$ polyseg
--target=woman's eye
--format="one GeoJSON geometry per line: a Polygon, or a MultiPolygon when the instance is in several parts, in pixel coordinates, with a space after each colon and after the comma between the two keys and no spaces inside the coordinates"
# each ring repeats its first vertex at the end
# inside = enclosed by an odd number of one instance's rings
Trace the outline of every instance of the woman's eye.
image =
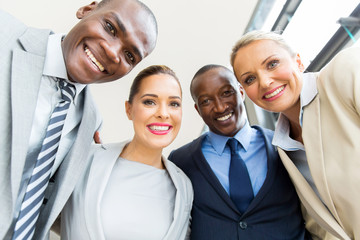
{"type": "Polygon", "coordinates": [[[115,36],[116,32],[116,31],[112,24],[108,22],[106,22],[106,26],[109,32],[114,36],[115,36]]]}
{"type": "Polygon", "coordinates": [[[149,106],[155,105],[155,102],[151,100],[145,100],[144,99],[143,104],[149,106]]]}
{"type": "Polygon", "coordinates": [[[178,108],[176,107],[181,107],[181,103],[177,102],[171,102],[170,105],[171,107],[175,107],[178,108]]]}
{"type": "Polygon", "coordinates": [[[279,61],[277,60],[273,60],[268,63],[268,68],[271,69],[275,68],[279,63],[279,61]]]}
{"type": "Polygon", "coordinates": [[[249,76],[245,78],[247,79],[244,80],[244,82],[246,85],[250,85],[255,79],[255,77],[253,76],[249,76]]]}
{"type": "Polygon", "coordinates": [[[126,51],[126,53],[125,53],[127,58],[129,59],[131,63],[134,63],[135,62],[135,58],[130,52],[126,51]]]}

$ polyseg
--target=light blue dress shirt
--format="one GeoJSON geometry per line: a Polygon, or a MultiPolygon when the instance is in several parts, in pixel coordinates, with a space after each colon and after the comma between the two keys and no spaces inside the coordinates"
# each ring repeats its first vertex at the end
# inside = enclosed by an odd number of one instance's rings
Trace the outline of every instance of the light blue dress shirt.
{"type": "MultiPolygon", "coordinates": [[[[233,137],[238,140],[241,146],[239,152],[247,167],[249,174],[254,194],[255,197],[258,192],[264,183],[267,173],[267,155],[265,143],[265,140],[260,131],[249,126],[247,121],[244,127],[233,137]]],[[[208,163],[225,190],[229,195],[229,169],[231,158],[230,148],[226,144],[229,137],[216,134],[210,131],[209,131],[204,139],[202,146],[202,151],[208,163]]]]}

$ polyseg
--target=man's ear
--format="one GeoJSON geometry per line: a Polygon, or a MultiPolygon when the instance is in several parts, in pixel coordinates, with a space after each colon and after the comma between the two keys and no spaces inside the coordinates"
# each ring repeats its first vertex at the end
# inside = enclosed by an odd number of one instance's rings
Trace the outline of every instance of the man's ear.
{"type": "Polygon", "coordinates": [[[125,103],[125,108],[127,116],[129,120],[132,120],[131,111],[131,102],[130,104],[127,100],[125,103]]]}
{"type": "Polygon", "coordinates": [[[299,53],[296,55],[296,62],[298,67],[301,72],[304,72],[305,68],[301,60],[299,53]]]}
{"type": "Polygon", "coordinates": [[[201,116],[197,105],[198,104],[194,103],[194,106],[199,115],[201,116]]]}
{"type": "Polygon", "coordinates": [[[94,1],[88,5],[82,7],[78,9],[77,14],[76,12],[76,17],[79,19],[81,19],[87,15],[95,9],[97,8],[98,4],[98,2],[94,1]]]}
{"type": "Polygon", "coordinates": [[[241,84],[239,82],[239,91],[240,91],[243,102],[245,101],[245,91],[241,84]]]}

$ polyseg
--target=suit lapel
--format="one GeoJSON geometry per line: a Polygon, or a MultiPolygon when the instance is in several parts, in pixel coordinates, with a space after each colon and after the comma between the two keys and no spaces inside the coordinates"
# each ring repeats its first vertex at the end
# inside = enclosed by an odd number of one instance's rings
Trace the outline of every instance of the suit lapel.
{"type": "Polygon", "coordinates": [[[277,152],[272,148],[274,148],[271,143],[271,139],[267,136],[265,135],[264,131],[260,128],[256,126],[252,126],[262,133],[265,142],[267,157],[267,174],[264,182],[258,193],[250,204],[247,210],[243,215],[242,217],[244,217],[251,213],[251,210],[256,208],[257,205],[261,203],[262,199],[264,198],[268,191],[271,191],[271,186],[272,186],[277,174],[277,167],[279,163],[279,158],[277,152]]]}
{"type": "Polygon", "coordinates": [[[315,220],[318,223],[334,235],[342,239],[350,239],[341,227],[336,221],[320,200],[302,175],[298,170],[292,161],[282,149],[278,148],[279,154],[281,159],[291,178],[293,182],[298,195],[302,203],[305,207],[308,212],[315,220]]]}
{"type": "Polygon", "coordinates": [[[212,186],[219,195],[230,208],[235,211],[238,212],[237,208],[230,198],[230,197],[219,181],[215,174],[206,160],[202,152],[201,147],[202,142],[205,136],[204,134],[203,136],[197,139],[192,148],[193,154],[191,154],[192,158],[192,160],[196,165],[198,169],[211,186],[212,186]]]}
{"type": "Polygon", "coordinates": [[[163,239],[178,239],[178,238],[177,234],[181,232],[178,227],[182,227],[181,223],[178,222],[182,221],[182,218],[183,214],[185,214],[185,203],[186,199],[181,199],[181,194],[185,191],[184,188],[179,180],[179,178],[177,170],[172,167],[167,161],[168,160],[163,160],[164,163],[171,179],[175,187],[176,191],[175,203],[174,205],[173,220],[171,224],[167,233],[163,239]]]}
{"type": "Polygon", "coordinates": [[[87,89],[84,89],[85,99],[83,115],[75,142],[70,151],[61,164],[56,174],[56,179],[51,196],[41,212],[39,217],[38,224],[40,226],[44,229],[50,229],[51,225],[55,220],[73,191],[77,181],[83,172],[88,162],[88,156],[91,145],[93,141],[93,136],[96,126],[97,112],[93,102],[87,89]]]}
{"type": "Polygon", "coordinates": [[[303,136],[304,144],[306,150],[306,154],[309,166],[315,185],[321,187],[317,187],[322,199],[332,214],[337,220],[339,222],[340,219],[338,215],[331,197],[326,178],[325,170],[324,157],[322,143],[321,128],[320,103],[319,96],[315,96],[317,97],[304,109],[303,122],[303,128],[304,130],[302,136],[303,136]]]}
{"type": "Polygon", "coordinates": [[[85,217],[87,228],[92,239],[105,239],[105,237],[101,222],[100,205],[103,195],[104,191],[106,187],[113,168],[126,142],[113,144],[105,145],[103,151],[98,151],[98,153],[93,156],[96,161],[92,162],[86,186],[84,207],[85,209],[85,217]]]}
{"type": "Polygon", "coordinates": [[[16,199],[21,180],[26,157],[31,130],[32,126],[32,122],[35,110],[44,65],[48,36],[50,31],[39,30],[29,28],[19,40],[24,48],[24,50],[19,49],[15,49],[13,53],[11,79],[12,119],[12,159],[11,176],[13,200],[16,199]]]}

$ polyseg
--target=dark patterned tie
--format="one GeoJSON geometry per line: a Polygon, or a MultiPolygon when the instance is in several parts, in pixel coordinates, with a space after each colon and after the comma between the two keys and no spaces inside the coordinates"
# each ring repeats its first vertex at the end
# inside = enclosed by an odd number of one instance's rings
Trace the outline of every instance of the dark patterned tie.
{"type": "Polygon", "coordinates": [[[231,150],[231,159],[229,173],[230,197],[237,207],[240,212],[244,213],[254,197],[253,191],[248,171],[246,166],[244,162],[239,155],[239,151],[238,146],[239,144],[237,140],[233,138],[230,138],[227,143],[231,150]]]}
{"type": "Polygon", "coordinates": [[[26,190],[14,231],[13,239],[31,239],[35,231],[35,225],[39,215],[40,210],[44,197],[45,190],[48,184],[55,158],[58,148],[62,131],[69,106],[75,95],[75,87],[61,79],[59,83],[61,91],[62,99],[55,108],[51,116],[47,129],[45,137],[43,141],[41,150],[38,156],[36,163],[29,181],[26,190]]]}

